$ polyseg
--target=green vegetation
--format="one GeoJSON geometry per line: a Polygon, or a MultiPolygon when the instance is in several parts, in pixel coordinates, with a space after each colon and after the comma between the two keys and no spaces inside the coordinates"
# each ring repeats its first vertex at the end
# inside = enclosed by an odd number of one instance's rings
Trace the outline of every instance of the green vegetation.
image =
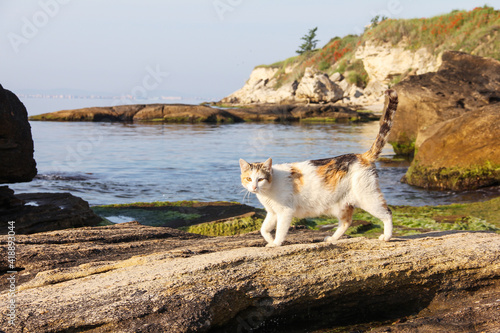
{"type": "Polygon", "coordinates": [[[126,204],[118,204],[104,205],[93,207],[94,208],[120,208],[141,207],[149,208],[154,207],[193,207],[200,202],[196,201],[186,201],[166,202],[159,201],[157,202],[138,202],[126,204]]]}
{"type": "MultiPolygon", "coordinates": [[[[414,207],[410,206],[390,206],[393,213],[394,236],[404,236],[433,231],[459,230],[482,231],[492,231],[500,233],[500,197],[488,201],[466,204],[454,204],[450,205],[414,207]]],[[[246,218],[230,220],[223,222],[199,224],[182,229],[189,232],[212,236],[224,236],[240,234],[259,230],[265,213],[246,218]]],[[[383,223],[376,218],[357,208],[353,217],[353,224],[345,234],[352,236],[361,236],[371,238],[377,238],[383,231],[383,223]]],[[[321,217],[323,218],[294,219],[292,225],[303,225],[310,229],[317,230],[324,226],[337,225],[337,219],[333,218],[321,217]]]]}
{"type": "Polygon", "coordinates": [[[259,230],[262,224],[263,220],[263,215],[255,215],[250,217],[238,218],[222,222],[214,222],[204,223],[186,227],[178,228],[187,232],[199,234],[209,236],[228,236],[233,235],[242,234],[254,231],[259,230]]]}
{"type": "Polygon", "coordinates": [[[436,168],[421,166],[418,161],[414,161],[408,170],[405,176],[408,183],[414,185],[431,188],[440,189],[462,190],[473,189],[485,186],[490,186],[500,182],[500,165],[492,164],[491,162],[487,162],[482,165],[471,166],[467,167],[436,168]]]}
{"type": "Polygon", "coordinates": [[[92,207],[92,210],[98,215],[102,217],[105,222],[112,222],[108,219],[113,217],[122,218],[130,218],[130,221],[136,220],[138,222],[145,225],[154,226],[162,226],[168,224],[169,221],[176,220],[192,220],[201,217],[197,214],[190,214],[167,210],[152,210],[136,208],[121,208],[118,212],[116,208],[100,206],[101,207],[92,207]]]}
{"type": "MultiPolygon", "coordinates": [[[[231,218],[223,221],[202,223],[191,225],[202,216],[195,211],[187,214],[182,208],[203,207],[205,203],[194,201],[180,201],[178,202],[154,202],[148,203],[140,202],[132,204],[97,206],[92,208],[95,213],[103,217],[103,225],[113,224],[106,218],[113,217],[127,217],[144,225],[157,226],[163,226],[174,220],[184,220],[188,226],[179,228],[188,232],[211,236],[227,236],[247,233],[259,230],[267,212],[261,209],[256,209],[250,216],[231,218]],[[158,209],[162,207],[172,207],[176,209],[158,209]]],[[[390,206],[393,213],[394,235],[399,236],[418,234],[431,231],[461,230],[480,231],[491,231],[500,233],[500,197],[488,201],[475,203],[417,207],[407,206],[390,206]]],[[[376,218],[360,209],[356,209],[353,218],[353,224],[347,231],[346,235],[376,238],[383,232],[383,223],[376,218]]],[[[327,227],[335,228],[337,222],[336,218],[323,217],[319,218],[294,219],[291,225],[304,226],[309,229],[318,230],[327,227]]]]}
{"type": "MultiPolygon", "coordinates": [[[[424,47],[436,55],[445,50],[461,51],[475,55],[494,58],[500,61],[500,11],[490,7],[485,6],[476,8],[471,11],[454,11],[448,14],[430,18],[408,19],[402,19],[396,20],[376,17],[372,20],[372,24],[361,36],[355,35],[349,35],[342,38],[338,37],[332,38],[323,48],[311,50],[285,60],[268,65],[262,65],[257,67],[267,67],[279,69],[275,75],[277,82],[275,88],[302,78],[306,67],[313,67],[330,75],[336,72],[343,74],[348,81],[361,87],[365,86],[368,78],[361,61],[354,58],[355,49],[366,42],[399,44],[409,49],[414,50],[424,47]]],[[[404,78],[404,77],[393,78],[392,86],[404,78]]]]}
{"type": "Polygon", "coordinates": [[[309,30],[308,34],[307,34],[301,38],[304,42],[300,45],[298,51],[297,49],[296,53],[301,54],[300,55],[311,51],[315,49],[317,44],[318,40],[315,39],[316,35],[317,27],[314,28],[309,30]]]}
{"type": "Polygon", "coordinates": [[[455,10],[448,14],[434,17],[404,20],[397,20],[387,19],[381,22],[364,34],[361,41],[372,40],[383,42],[389,42],[394,45],[404,41],[407,48],[414,50],[425,47],[434,54],[447,50],[457,50],[476,55],[495,58],[500,61],[500,11],[488,6],[478,7],[471,11],[463,11],[455,10]]]}

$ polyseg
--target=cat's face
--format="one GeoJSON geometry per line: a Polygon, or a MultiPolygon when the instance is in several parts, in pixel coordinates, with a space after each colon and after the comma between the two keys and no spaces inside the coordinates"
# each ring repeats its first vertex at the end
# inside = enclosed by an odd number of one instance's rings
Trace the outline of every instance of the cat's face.
{"type": "Polygon", "coordinates": [[[263,163],[249,163],[240,158],[241,177],[241,181],[244,188],[253,193],[265,192],[267,190],[271,187],[272,177],[272,162],[271,157],[263,163]]]}

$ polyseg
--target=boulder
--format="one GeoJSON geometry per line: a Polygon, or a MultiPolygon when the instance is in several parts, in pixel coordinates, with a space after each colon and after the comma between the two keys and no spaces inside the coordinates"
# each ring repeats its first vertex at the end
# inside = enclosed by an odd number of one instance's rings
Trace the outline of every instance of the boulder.
{"type": "Polygon", "coordinates": [[[15,221],[15,234],[28,234],[61,229],[97,225],[103,220],[91,210],[87,202],[80,198],[67,193],[40,193],[18,194],[14,196],[12,189],[11,191],[11,200],[8,206],[4,206],[0,208],[0,225],[6,229],[9,221],[15,221]]]}
{"type": "MultiPolygon", "coordinates": [[[[500,236],[494,233],[445,232],[403,237],[387,243],[361,238],[343,239],[333,244],[320,242],[326,233],[307,230],[291,231],[286,247],[264,248],[264,242],[258,233],[226,237],[202,237],[167,228],[143,227],[134,222],[120,225],[65,230],[16,237],[16,241],[24,250],[19,253],[18,264],[24,269],[22,275],[18,275],[16,301],[16,326],[8,326],[8,308],[0,309],[0,327],[8,327],[13,332],[77,331],[108,332],[242,332],[255,330],[285,332],[299,325],[319,329],[363,322],[391,320],[415,314],[429,314],[429,306],[440,306],[434,325],[442,331],[454,331],[457,325],[448,315],[472,304],[483,316],[468,317],[466,323],[478,331],[498,327],[500,320],[497,309],[500,247],[500,236]],[[463,303],[453,304],[451,299],[459,299],[463,303]]],[[[9,302],[9,293],[1,293],[0,301],[9,302]]],[[[413,316],[413,325],[418,325],[419,316],[413,316]]]]}
{"type": "Polygon", "coordinates": [[[37,174],[36,163],[33,156],[34,149],[30,126],[26,109],[22,102],[11,91],[4,89],[0,84],[0,183],[30,182],[37,174]]]}
{"type": "Polygon", "coordinates": [[[442,55],[442,64],[437,72],[411,76],[395,86],[399,96],[398,110],[395,115],[393,126],[388,139],[397,154],[412,155],[415,149],[415,143],[418,139],[419,132],[437,123],[458,117],[464,114],[478,109],[484,106],[497,104],[500,100],[500,61],[488,58],[484,58],[463,53],[447,51],[442,55]]]}
{"type": "Polygon", "coordinates": [[[343,91],[338,85],[330,80],[327,74],[325,74],[317,70],[312,67],[308,67],[299,83],[296,91],[295,92],[295,97],[296,101],[301,102],[324,103],[332,103],[342,99],[343,95],[343,91]]]}
{"type": "Polygon", "coordinates": [[[418,150],[412,163],[405,176],[403,181],[409,184],[430,189],[457,190],[471,190],[486,186],[500,184],[500,131],[500,104],[485,106],[476,111],[467,112],[459,117],[435,124],[420,132],[418,138],[423,142],[417,142],[418,150]]]}

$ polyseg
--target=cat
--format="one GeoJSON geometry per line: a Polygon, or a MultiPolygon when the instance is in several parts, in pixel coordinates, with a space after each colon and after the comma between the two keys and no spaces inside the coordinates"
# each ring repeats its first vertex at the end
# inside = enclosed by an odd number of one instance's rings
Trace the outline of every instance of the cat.
{"type": "Polygon", "coordinates": [[[384,231],[379,240],[388,241],[392,238],[392,213],[387,204],[379,187],[377,174],[374,163],[386,143],[398,102],[398,96],[395,90],[390,90],[385,91],[386,99],[385,109],[377,138],[368,151],[362,154],[349,154],[331,158],[284,164],[273,165],[271,157],[262,163],[249,163],[242,159],[239,160],[241,171],[241,181],[244,188],[255,195],[268,212],[261,227],[261,234],[270,247],[281,246],[287,235],[293,217],[301,218],[314,217],[325,215],[338,217],[339,225],[333,235],[325,238],[326,242],[334,242],[342,236],[351,224],[354,208],[358,207],[383,221],[384,231]],[[274,239],[270,232],[276,230],[274,239]]]}

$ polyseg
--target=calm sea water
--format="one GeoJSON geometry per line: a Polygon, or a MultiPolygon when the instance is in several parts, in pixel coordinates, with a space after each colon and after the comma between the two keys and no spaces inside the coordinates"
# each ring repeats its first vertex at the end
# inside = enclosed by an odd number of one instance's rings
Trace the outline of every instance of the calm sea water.
{"type": "MultiPolygon", "coordinates": [[[[378,131],[378,122],[358,124],[238,124],[224,125],[95,123],[87,122],[31,122],[38,172],[37,178],[31,182],[9,185],[17,192],[69,192],[86,200],[92,205],[119,203],[189,200],[212,201],[221,200],[242,202],[245,195],[239,181],[239,157],[250,161],[262,161],[272,156],[274,163],[280,163],[323,158],[349,153],[361,153],[369,148],[378,131]]],[[[390,205],[421,205],[471,201],[487,198],[492,193],[484,192],[457,193],[422,190],[399,182],[408,166],[389,166],[378,163],[380,185],[390,205]]],[[[72,108],[97,105],[94,100],[23,100],[30,114],[34,114],[72,108]]],[[[254,206],[261,206],[253,195],[244,202],[254,206]]],[[[393,152],[391,146],[384,148],[383,155],[390,156],[393,152]]],[[[100,100],[101,105],[109,105],[104,100],[100,100]]]]}

